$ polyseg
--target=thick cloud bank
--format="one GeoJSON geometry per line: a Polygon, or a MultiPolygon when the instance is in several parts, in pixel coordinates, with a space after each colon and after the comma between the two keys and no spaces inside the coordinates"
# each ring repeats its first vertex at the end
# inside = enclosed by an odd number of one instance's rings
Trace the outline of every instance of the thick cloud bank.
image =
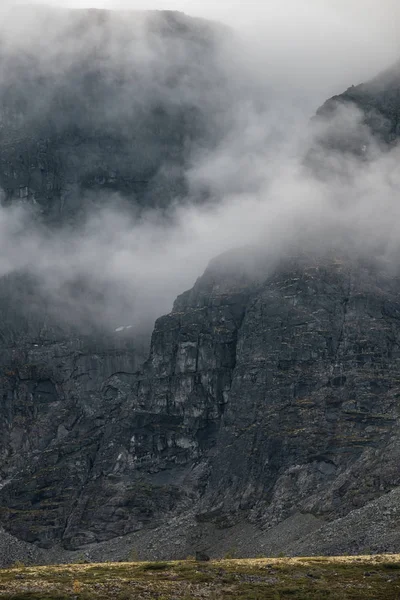
{"type": "MultiPolygon", "coordinates": [[[[185,202],[172,205],[162,216],[154,209],[135,212],[114,202],[112,208],[104,201],[104,208],[89,213],[84,221],[52,231],[32,220],[32,208],[23,204],[2,208],[0,212],[0,276],[22,271],[34,275],[49,298],[66,316],[84,314],[109,329],[124,324],[136,325],[148,322],[169,309],[176,295],[192,285],[213,257],[229,249],[247,245],[261,245],[272,262],[288,249],[305,248],[318,252],[330,247],[339,247],[384,258],[396,267],[400,250],[398,148],[381,148],[362,122],[362,115],[354,108],[345,107],[336,114],[335,120],[310,122],[310,118],[331,81],[339,83],[348,76],[346,65],[341,72],[350,36],[342,46],[336,36],[335,44],[339,57],[333,69],[331,62],[321,79],[321,64],[337,33],[338,20],[324,22],[322,30],[324,37],[330,30],[332,41],[320,40],[322,55],[314,53],[320,41],[304,39],[304,55],[296,56],[297,38],[292,46],[282,47],[287,31],[277,31],[265,42],[259,39],[259,23],[254,25],[257,35],[252,43],[248,35],[249,20],[242,38],[227,35],[218,54],[219,65],[236,98],[225,98],[229,118],[215,147],[198,146],[186,168],[188,191],[185,202]],[[342,154],[319,143],[333,131],[340,137],[353,136],[356,152],[342,154]],[[99,302],[91,295],[90,302],[72,286],[78,281],[90,282],[91,289],[98,291],[99,302]],[[293,82],[286,69],[289,63],[297,64],[303,67],[293,82]],[[324,167],[316,169],[309,165],[310,149],[313,154],[324,167]],[[206,199],[199,204],[198,198],[205,194],[206,199]]],[[[2,24],[2,38],[23,53],[46,42],[39,27],[32,30],[30,18],[2,24]]],[[[53,32],[48,37],[50,44],[44,69],[55,68],[54,57],[76,60],[83,51],[74,41],[68,49],[57,47],[60,32],[53,32]]],[[[157,72],[159,67],[144,38],[137,66],[157,72]]],[[[379,62],[393,57],[395,43],[388,37],[385,42],[375,36],[373,48],[383,47],[379,62]]],[[[304,14],[305,32],[314,31],[318,9],[304,14]]],[[[373,27],[372,18],[364,30],[361,22],[355,25],[356,42],[373,27]]],[[[217,89],[203,90],[196,102],[204,106],[217,89]]],[[[360,74],[372,67],[366,56],[357,60],[360,74]]],[[[155,94],[154,89],[140,88],[140,104],[146,105],[146,94],[155,94]]],[[[16,74],[2,72],[0,76],[1,86],[16,74]]],[[[201,92],[189,86],[185,92],[192,96],[201,92]]],[[[210,119],[214,118],[215,103],[210,103],[210,119]]],[[[326,16],[332,15],[332,5],[326,3],[326,16]]],[[[293,4],[293,19],[299,15],[293,4]]]]}

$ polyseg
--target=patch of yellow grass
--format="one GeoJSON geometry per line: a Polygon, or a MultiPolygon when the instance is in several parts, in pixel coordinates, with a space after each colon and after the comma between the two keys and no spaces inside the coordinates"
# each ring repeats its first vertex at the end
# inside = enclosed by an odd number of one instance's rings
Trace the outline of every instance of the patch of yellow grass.
{"type": "Polygon", "coordinates": [[[391,555],[355,556],[236,559],[223,559],[204,563],[193,560],[152,563],[148,562],[134,562],[22,567],[0,570],[0,599],[9,600],[65,600],[71,598],[82,600],[147,600],[152,599],[175,600],[284,600],[289,597],[300,600],[320,600],[324,598],[331,600],[383,600],[400,599],[400,553],[391,555]]]}

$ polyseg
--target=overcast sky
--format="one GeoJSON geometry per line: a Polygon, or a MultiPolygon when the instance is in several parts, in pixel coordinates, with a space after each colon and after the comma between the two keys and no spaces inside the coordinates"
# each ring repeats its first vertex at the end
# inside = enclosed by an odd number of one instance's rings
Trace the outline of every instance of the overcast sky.
{"type": "MultiPolygon", "coordinates": [[[[167,9],[183,11],[187,14],[220,20],[233,26],[249,36],[254,47],[258,44],[255,60],[264,59],[263,67],[271,81],[282,81],[282,74],[286,72],[288,81],[295,84],[297,78],[314,98],[316,105],[328,95],[342,92],[343,88],[361,83],[389,65],[400,56],[400,2],[396,0],[266,0],[262,1],[222,0],[50,0],[43,2],[36,0],[27,0],[32,4],[47,4],[66,7],[90,7],[119,9],[167,9]]],[[[27,4],[22,0],[7,0],[13,2],[27,4]]]]}
{"type": "Polygon", "coordinates": [[[30,3],[56,5],[70,7],[93,7],[115,9],[119,8],[132,9],[162,9],[179,10],[190,14],[222,19],[228,22],[241,23],[247,21],[259,22],[260,18],[266,21],[272,21],[284,23],[297,20],[299,26],[306,22],[310,25],[320,26],[324,29],[334,21],[345,22],[352,27],[357,28],[361,25],[371,32],[380,30],[382,34],[388,31],[396,33],[400,11],[399,0],[266,0],[262,1],[224,0],[75,0],[49,0],[45,2],[38,0],[30,0],[30,3]]]}

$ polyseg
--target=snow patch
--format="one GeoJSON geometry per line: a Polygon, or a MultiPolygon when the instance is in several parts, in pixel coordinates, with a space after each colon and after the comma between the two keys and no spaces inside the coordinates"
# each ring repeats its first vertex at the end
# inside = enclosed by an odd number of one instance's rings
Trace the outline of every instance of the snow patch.
{"type": "Polygon", "coordinates": [[[115,332],[123,332],[121,331],[132,329],[133,326],[131,325],[127,325],[129,326],[121,326],[115,329],[115,332]]]}

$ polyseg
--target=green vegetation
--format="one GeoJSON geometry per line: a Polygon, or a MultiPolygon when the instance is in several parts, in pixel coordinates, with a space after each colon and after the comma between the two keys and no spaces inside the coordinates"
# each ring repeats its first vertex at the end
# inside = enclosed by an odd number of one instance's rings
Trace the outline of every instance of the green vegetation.
{"type": "Polygon", "coordinates": [[[323,557],[238,560],[223,560],[200,563],[195,561],[115,563],[42,567],[16,567],[0,571],[0,600],[197,600],[355,600],[400,600],[400,555],[345,557],[327,558],[323,557]]]}

